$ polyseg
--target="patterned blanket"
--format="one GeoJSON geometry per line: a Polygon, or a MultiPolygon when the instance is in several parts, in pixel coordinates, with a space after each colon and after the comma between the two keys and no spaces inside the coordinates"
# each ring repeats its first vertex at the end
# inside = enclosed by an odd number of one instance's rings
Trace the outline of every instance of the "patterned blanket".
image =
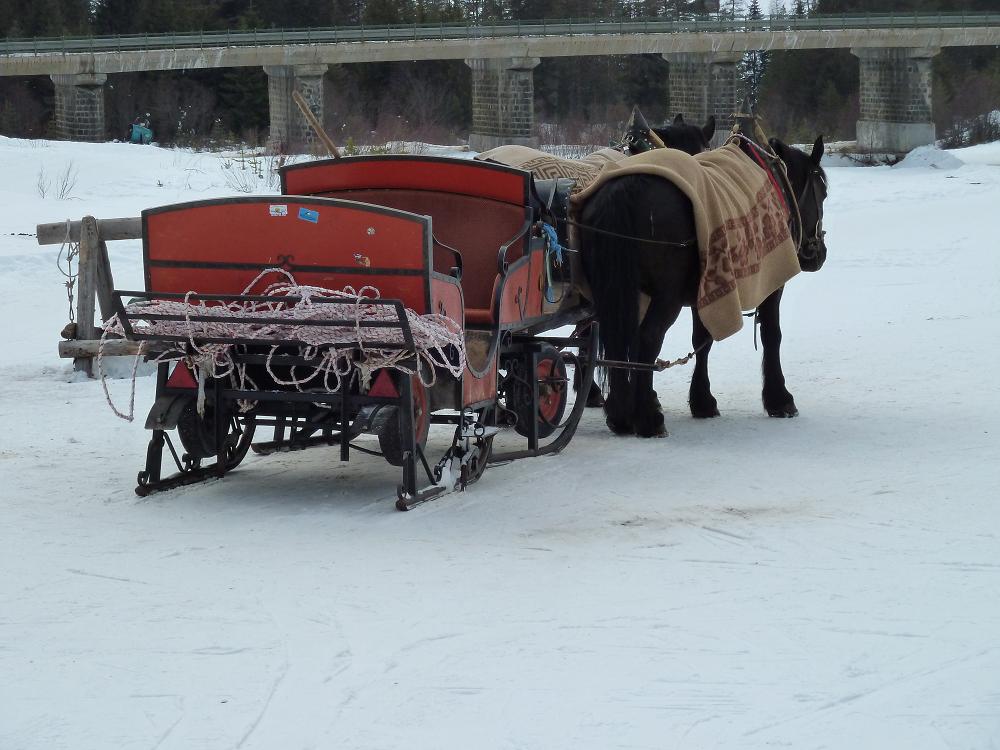
{"type": "Polygon", "coordinates": [[[740,330],[743,324],[741,312],[753,310],[767,297],[800,271],[796,249],[788,231],[788,215],[782,200],[765,172],[733,143],[693,157],[674,149],[658,149],[605,164],[597,177],[571,198],[571,211],[577,216],[589,197],[607,181],[630,174],[650,174],[660,176],[676,185],[692,201],[701,263],[701,275],[697,297],[698,313],[714,340],[720,340],[740,330]]]}
{"type": "Polygon", "coordinates": [[[529,171],[538,179],[568,178],[575,181],[573,192],[580,192],[597,179],[605,165],[615,163],[627,158],[624,154],[608,147],[592,153],[580,160],[565,159],[526,146],[506,145],[478,154],[474,159],[495,162],[529,171]]]}

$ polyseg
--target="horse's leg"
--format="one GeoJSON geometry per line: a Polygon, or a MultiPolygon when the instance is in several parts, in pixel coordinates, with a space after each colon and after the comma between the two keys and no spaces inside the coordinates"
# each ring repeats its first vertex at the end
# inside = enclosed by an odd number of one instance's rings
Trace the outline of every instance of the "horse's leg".
{"type": "Polygon", "coordinates": [[[692,346],[695,353],[695,365],[689,389],[689,405],[693,418],[710,418],[719,416],[719,412],[716,399],[712,394],[708,370],[709,353],[714,342],[699,316],[696,308],[692,307],[692,320],[693,324],[692,341],[692,346]]]}
{"type": "MultiPolygon", "coordinates": [[[[601,388],[594,377],[586,384],[581,383],[581,374],[578,367],[575,373],[573,388],[579,395],[577,397],[586,397],[586,407],[591,408],[602,407],[604,404],[604,396],[601,388]]],[[[594,319],[590,318],[578,324],[573,334],[575,336],[583,336],[586,332],[587,327],[592,324],[594,319]]]]}
{"type": "MultiPolygon", "coordinates": [[[[633,417],[635,400],[634,383],[628,370],[611,367],[608,371],[608,394],[604,404],[607,425],[612,432],[622,435],[634,432],[633,417]]],[[[606,341],[604,351],[605,357],[611,360],[625,361],[627,357],[627,351],[606,341]]]]}
{"type": "Polygon", "coordinates": [[[798,413],[793,397],[786,387],[780,359],[780,347],[782,336],[780,328],[779,309],[783,288],[780,288],[764,300],[758,309],[758,317],[763,353],[762,367],[763,381],[762,400],[766,411],[770,417],[795,417],[798,413]]]}
{"type": "MultiPolygon", "coordinates": [[[[669,297],[653,297],[639,330],[639,344],[638,361],[645,364],[653,364],[660,353],[666,332],[679,316],[682,305],[669,297]]],[[[667,436],[663,416],[659,401],[652,384],[654,373],[650,370],[637,370],[632,373],[635,398],[635,409],[634,422],[636,434],[641,437],[667,436]]]]}

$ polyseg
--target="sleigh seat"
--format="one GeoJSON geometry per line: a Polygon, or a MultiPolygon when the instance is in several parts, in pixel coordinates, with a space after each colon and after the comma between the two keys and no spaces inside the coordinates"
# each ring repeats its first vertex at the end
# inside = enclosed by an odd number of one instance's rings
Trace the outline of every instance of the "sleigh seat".
{"type": "Polygon", "coordinates": [[[470,327],[493,327],[500,323],[502,280],[506,267],[528,253],[533,212],[531,205],[531,175],[523,170],[464,159],[393,155],[331,159],[287,166],[281,170],[282,192],[287,195],[311,195],[369,203],[431,217],[433,238],[433,266],[435,271],[460,276],[465,308],[465,326],[470,327]]]}

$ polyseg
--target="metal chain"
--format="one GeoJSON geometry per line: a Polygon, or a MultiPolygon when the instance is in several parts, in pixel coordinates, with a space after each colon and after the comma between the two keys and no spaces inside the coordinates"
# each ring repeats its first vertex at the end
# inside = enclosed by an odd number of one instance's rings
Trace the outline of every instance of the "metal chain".
{"type": "Polygon", "coordinates": [[[652,363],[646,363],[630,361],[614,360],[598,360],[596,364],[603,367],[647,371],[661,372],[672,367],[685,365],[713,340],[709,338],[704,341],[697,347],[686,355],[675,360],[669,361],[658,358],[652,363]]]}
{"type": "Polygon", "coordinates": [[[69,322],[75,322],[74,288],[76,280],[79,274],[79,268],[74,274],[72,265],[74,260],[78,257],[80,249],[80,242],[71,242],[71,221],[66,219],[66,233],[57,257],[57,267],[66,279],[64,283],[67,294],[69,322]]]}

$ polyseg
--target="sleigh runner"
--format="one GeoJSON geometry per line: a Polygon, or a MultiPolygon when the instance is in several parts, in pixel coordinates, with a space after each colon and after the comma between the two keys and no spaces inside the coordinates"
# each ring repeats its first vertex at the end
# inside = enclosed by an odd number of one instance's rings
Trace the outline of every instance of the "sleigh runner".
{"type": "Polygon", "coordinates": [[[375,452],[403,470],[396,506],[402,509],[478,480],[488,463],[558,451],[569,442],[583,412],[583,398],[566,414],[571,369],[589,382],[596,355],[594,328],[569,338],[542,335],[556,327],[586,319],[590,312],[569,292],[573,282],[546,230],[531,174],[518,169],[458,159],[402,156],[353,158],[307,163],[282,170],[283,196],[221,199],[162,207],[142,213],[145,290],[114,292],[118,332],[142,343],[147,358],[160,360],[155,401],[145,424],[152,434],[136,492],[143,494],[222,475],[238,465],[250,449],[263,454],[323,445],[339,447],[339,459],[348,461],[354,451],[375,452]],[[428,457],[427,435],[434,424],[449,425],[453,438],[441,457],[428,457]],[[493,439],[501,431],[519,434],[523,447],[494,455],[493,439]],[[177,467],[169,477],[162,474],[165,458],[177,467]],[[263,427],[274,430],[268,441],[256,440],[263,427]],[[377,450],[359,437],[377,435],[377,450]]]}

